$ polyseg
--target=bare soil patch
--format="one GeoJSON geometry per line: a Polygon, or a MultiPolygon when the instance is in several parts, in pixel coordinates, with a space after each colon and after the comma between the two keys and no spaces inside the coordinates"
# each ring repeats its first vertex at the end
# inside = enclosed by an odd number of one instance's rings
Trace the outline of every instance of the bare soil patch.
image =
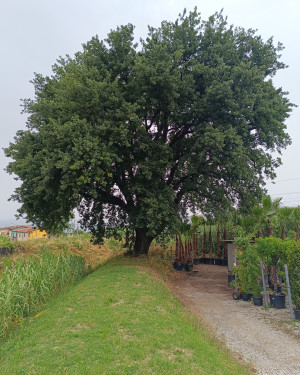
{"type": "Polygon", "coordinates": [[[289,309],[274,309],[254,306],[252,302],[236,301],[232,298],[233,288],[227,285],[227,267],[207,265],[196,265],[192,273],[182,273],[181,277],[172,278],[171,283],[172,287],[185,305],[195,312],[208,327],[214,331],[239,358],[251,364],[256,370],[258,375],[300,375],[300,322],[291,322],[289,309]]]}

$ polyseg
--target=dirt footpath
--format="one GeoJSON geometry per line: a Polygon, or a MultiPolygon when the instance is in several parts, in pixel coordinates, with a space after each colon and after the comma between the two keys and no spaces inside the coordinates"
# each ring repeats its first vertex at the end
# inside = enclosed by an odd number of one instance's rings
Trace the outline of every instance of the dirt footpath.
{"type": "Polygon", "coordinates": [[[243,360],[252,363],[258,374],[269,375],[300,375],[300,322],[292,323],[289,309],[280,309],[257,307],[252,302],[236,301],[232,299],[233,289],[227,285],[227,267],[207,265],[196,265],[191,273],[183,273],[180,278],[172,282],[174,288],[180,299],[200,317],[204,323],[214,330],[217,336],[223,339],[227,346],[243,360]]]}

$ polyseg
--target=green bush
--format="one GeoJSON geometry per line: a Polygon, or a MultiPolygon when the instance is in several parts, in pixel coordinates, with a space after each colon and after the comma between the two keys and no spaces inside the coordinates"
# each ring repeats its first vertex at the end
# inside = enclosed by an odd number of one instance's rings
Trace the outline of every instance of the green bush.
{"type": "Polygon", "coordinates": [[[296,309],[300,309],[300,242],[293,240],[289,239],[285,239],[283,242],[285,250],[285,255],[286,261],[288,268],[292,298],[294,304],[296,309]]]}
{"type": "Polygon", "coordinates": [[[0,249],[1,247],[8,248],[14,248],[16,247],[14,243],[7,237],[5,236],[1,236],[0,234],[0,249]]]}
{"type": "Polygon", "coordinates": [[[259,280],[261,276],[260,265],[260,257],[256,247],[250,245],[251,236],[244,236],[235,238],[235,242],[238,246],[239,252],[238,250],[237,255],[238,265],[234,267],[234,271],[238,276],[238,281],[242,289],[242,291],[247,293],[251,291],[252,295],[258,298],[261,294],[262,290],[259,280]]]}

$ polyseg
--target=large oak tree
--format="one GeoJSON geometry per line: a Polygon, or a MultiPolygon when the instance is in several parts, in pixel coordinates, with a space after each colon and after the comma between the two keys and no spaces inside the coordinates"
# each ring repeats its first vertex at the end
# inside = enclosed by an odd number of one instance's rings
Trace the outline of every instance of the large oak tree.
{"type": "Polygon", "coordinates": [[[22,203],[19,212],[32,222],[48,230],[54,230],[68,223],[74,208],[78,208],[84,225],[92,231],[96,238],[102,238],[104,226],[124,225],[135,229],[135,253],[146,253],[152,240],[166,228],[170,228],[190,209],[198,208],[204,212],[236,206],[247,206],[262,195],[265,178],[274,178],[276,167],[280,165],[280,159],[272,156],[275,151],[279,152],[291,142],[284,123],[292,106],[282,89],[275,88],[272,80],[276,72],[286,67],[280,60],[281,45],[274,46],[272,38],[264,42],[255,31],[229,26],[221,12],[203,22],[196,9],[188,15],[185,11],[175,22],[163,22],[159,28],[149,28],[148,37],[138,46],[134,41],[132,25],[122,26],[110,32],[104,42],[94,37],[73,57],[60,58],[53,67],[53,75],[45,77],[37,73],[34,80],[35,96],[34,100],[24,100],[24,110],[29,114],[27,130],[18,132],[13,143],[5,150],[7,156],[13,158],[6,169],[22,181],[12,198],[22,203]]]}

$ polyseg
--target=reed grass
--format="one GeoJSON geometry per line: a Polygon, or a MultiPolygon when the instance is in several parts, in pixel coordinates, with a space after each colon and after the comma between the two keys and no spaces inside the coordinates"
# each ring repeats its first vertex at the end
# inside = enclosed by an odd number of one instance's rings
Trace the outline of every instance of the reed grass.
{"type": "Polygon", "coordinates": [[[11,327],[20,321],[34,313],[38,308],[52,297],[58,294],[69,285],[73,284],[86,275],[85,261],[82,257],[75,255],[62,255],[57,256],[49,251],[43,251],[41,258],[28,258],[20,259],[15,262],[11,262],[6,261],[6,265],[0,279],[0,337],[5,336],[11,327]]]}

